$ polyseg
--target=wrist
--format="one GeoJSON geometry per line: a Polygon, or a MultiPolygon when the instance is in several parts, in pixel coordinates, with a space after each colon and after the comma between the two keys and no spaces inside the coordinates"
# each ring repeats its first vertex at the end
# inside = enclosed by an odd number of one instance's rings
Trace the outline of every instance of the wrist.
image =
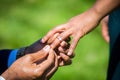
{"type": "MultiPolygon", "coordinates": [[[[5,79],[2,80],[14,80],[16,79],[12,77],[14,76],[8,73],[10,73],[9,70],[7,70],[0,76],[5,79]]],[[[1,79],[0,78],[0,80],[1,80],[1,79]]]]}
{"type": "Polygon", "coordinates": [[[14,71],[15,70],[13,70],[9,68],[5,71],[5,72],[0,75],[6,80],[17,80],[18,76],[17,75],[14,71]]]}
{"type": "Polygon", "coordinates": [[[92,8],[87,11],[87,15],[90,15],[88,16],[92,18],[92,20],[94,20],[95,22],[99,22],[103,17],[103,15],[98,12],[93,8],[92,8]]]}
{"type": "MultiPolygon", "coordinates": [[[[8,70],[7,70],[3,73],[2,73],[1,77],[5,79],[6,80],[8,79],[8,70]]],[[[0,80],[1,80],[1,79],[0,78],[0,80]]]]}

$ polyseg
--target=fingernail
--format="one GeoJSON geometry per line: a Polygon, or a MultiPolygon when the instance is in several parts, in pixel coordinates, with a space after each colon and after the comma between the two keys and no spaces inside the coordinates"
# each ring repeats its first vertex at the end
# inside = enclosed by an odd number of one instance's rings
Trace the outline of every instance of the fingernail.
{"type": "Polygon", "coordinates": [[[69,56],[73,55],[72,54],[72,50],[68,50],[70,51],[66,54],[69,56]]]}
{"type": "Polygon", "coordinates": [[[45,43],[44,39],[42,37],[41,42],[44,43],[45,43]]]}
{"type": "Polygon", "coordinates": [[[51,46],[47,45],[42,49],[46,52],[49,52],[50,48],[50,47],[51,46]]]}

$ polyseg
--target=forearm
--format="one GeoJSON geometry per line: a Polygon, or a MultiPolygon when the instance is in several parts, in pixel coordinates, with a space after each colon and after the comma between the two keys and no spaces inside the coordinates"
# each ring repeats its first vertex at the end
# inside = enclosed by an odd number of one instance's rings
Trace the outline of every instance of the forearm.
{"type": "Polygon", "coordinates": [[[120,2],[120,0],[97,0],[95,4],[89,9],[83,13],[79,15],[74,17],[71,19],[70,20],[68,23],[71,25],[69,26],[79,26],[80,28],[80,34],[84,35],[85,34],[91,31],[92,30],[98,25],[102,18],[108,14],[113,10],[119,6],[120,2]]]}
{"type": "Polygon", "coordinates": [[[96,14],[99,19],[101,19],[108,14],[113,10],[119,6],[120,4],[120,0],[96,0],[96,2],[91,9],[92,10],[93,10],[95,14],[96,14]]]}

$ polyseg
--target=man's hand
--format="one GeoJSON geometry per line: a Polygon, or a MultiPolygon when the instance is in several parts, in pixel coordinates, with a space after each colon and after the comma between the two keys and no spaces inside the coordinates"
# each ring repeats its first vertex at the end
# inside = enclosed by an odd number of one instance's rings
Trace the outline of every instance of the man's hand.
{"type": "Polygon", "coordinates": [[[42,80],[47,80],[45,79],[50,78],[57,69],[58,67],[58,60],[55,54],[56,54],[51,48],[50,50],[50,45],[49,47],[48,45],[43,48],[43,49],[31,54],[28,54],[20,58],[11,65],[11,67],[6,70],[2,75],[6,80],[31,80],[39,78],[42,80]]]}
{"type": "MultiPolygon", "coordinates": [[[[69,45],[70,38],[66,39],[66,40],[61,42],[61,44],[54,49],[58,57],[59,62],[59,66],[69,65],[73,62],[72,61],[70,57],[66,55],[69,48],[70,44],[69,45]],[[59,55],[62,54],[62,56],[59,55]]],[[[46,45],[51,45],[51,44],[54,40],[59,34],[60,33],[57,34],[50,38],[48,42],[44,43],[41,42],[41,40],[38,40],[29,46],[25,47],[24,51],[22,50],[23,55],[19,56],[19,54],[17,58],[24,56],[24,55],[34,53],[40,50],[46,45]]],[[[17,51],[20,52],[20,51],[21,50],[17,51]]]]}

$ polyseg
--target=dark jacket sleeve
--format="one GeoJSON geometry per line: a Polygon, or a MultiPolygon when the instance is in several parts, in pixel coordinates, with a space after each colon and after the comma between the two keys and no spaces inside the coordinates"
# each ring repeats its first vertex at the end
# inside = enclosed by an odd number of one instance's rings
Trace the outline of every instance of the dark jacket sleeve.
{"type": "Polygon", "coordinates": [[[7,64],[8,62],[8,58],[11,51],[12,50],[0,50],[0,74],[1,74],[8,68],[7,64]]]}

